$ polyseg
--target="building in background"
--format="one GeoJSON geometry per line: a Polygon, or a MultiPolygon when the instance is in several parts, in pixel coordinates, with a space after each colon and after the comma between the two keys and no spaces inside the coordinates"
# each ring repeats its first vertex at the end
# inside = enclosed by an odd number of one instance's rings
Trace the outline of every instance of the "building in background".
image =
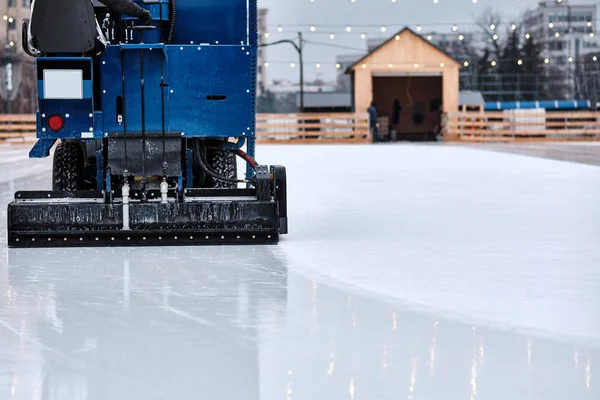
{"type": "Polygon", "coordinates": [[[0,0],[0,16],[3,16],[0,20],[0,40],[4,51],[5,51],[12,47],[16,53],[22,53],[21,38],[21,26],[24,20],[28,20],[30,16],[30,0],[0,0]]]}
{"type": "Polygon", "coordinates": [[[529,34],[539,43],[543,46],[542,56],[548,59],[550,64],[557,67],[564,75],[565,84],[568,89],[568,96],[572,97],[576,95],[576,87],[575,82],[578,71],[579,65],[576,61],[587,55],[591,55],[600,51],[600,36],[596,35],[597,13],[597,4],[572,4],[567,0],[549,0],[540,2],[536,8],[526,13],[524,20],[524,31],[529,34]]]}
{"type": "MultiPolygon", "coordinates": [[[[266,57],[267,47],[259,47],[258,50],[257,73],[257,96],[262,95],[268,86],[267,73],[268,68],[265,65],[267,61],[266,57]]],[[[263,8],[259,9],[258,26],[258,41],[259,45],[265,43],[267,31],[267,19],[268,9],[263,8]]]]}
{"type": "Polygon", "coordinates": [[[22,48],[21,40],[22,22],[30,18],[30,0],[0,0],[0,39],[2,59],[0,66],[0,110],[5,113],[33,112],[36,108],[37,92],[35,78],[35,64],[33,59],[25,54],[22,48]]]}

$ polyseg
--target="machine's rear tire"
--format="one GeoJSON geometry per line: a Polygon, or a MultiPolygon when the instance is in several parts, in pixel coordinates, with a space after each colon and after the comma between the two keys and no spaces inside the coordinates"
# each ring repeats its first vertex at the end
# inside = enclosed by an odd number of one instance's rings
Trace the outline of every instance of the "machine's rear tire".
{"type": "MultiPolygon", "coordinates": [[[[221,150],[215,150],[211,158],[210,163],[214,171],[221,176],[231,179],[237,179],[237,163],[236,156],[233,152],[221,150]]],[[[226,188],[233,189],[237,188],[237,183],[220,181],[213,178],[213,188],[226,188]]]]}
{"type": "Polygon", "coordinates": [[[53,190],[58,191],[71,191],[82,190],[84,174],[83,168],[84,164],[82,147],[77,143],[63,142],[58,144],[54,154],[53,165],[53,190]]]}

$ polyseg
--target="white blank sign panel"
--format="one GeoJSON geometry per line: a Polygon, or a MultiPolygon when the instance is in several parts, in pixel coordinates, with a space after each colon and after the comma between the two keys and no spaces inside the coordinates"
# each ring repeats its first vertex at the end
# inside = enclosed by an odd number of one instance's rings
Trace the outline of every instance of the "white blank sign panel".
{"type": "Polygon", "coordinates": [[[53,69],[49,70],[44,70],[44,99],[83,99],[83,85],[82,70],[76,70],[72,69],[64,70],[53,69]]]}

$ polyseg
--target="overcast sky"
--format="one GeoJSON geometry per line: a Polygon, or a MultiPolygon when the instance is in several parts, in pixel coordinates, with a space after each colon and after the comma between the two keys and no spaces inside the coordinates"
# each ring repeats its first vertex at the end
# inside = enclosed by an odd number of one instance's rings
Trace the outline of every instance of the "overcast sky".
{"type": "MultiPolygon", "coordinates": [[[[336,75],[335,62],[336,55],[357,53],[366,48],[366,41],[360,38],[361,33],[366,32],[369,37],[390,37],[398,30],[407,25],[414,29],[419,24],[423,26],[423,31],[451,32],[452,25],[456,24],[460,31],[474,30],[473,20],[486,9],[490,7],[502,13],[507,21],[515,19],[526,9],[533,8],[538,4],[538,0],[475,0],[432,0],[354,0],[273,0],[259,0],[259,7],[268,9],[268,22],[270,36],[267,41],[296,37],[299,30],[304,31],[305,40],[349,47],[344,49],[312,44],[307,44],[305,48],[305,72],[307,79],[314,79],[319,73],[326,81],[336,75]],[[315,25],[317,29],[313,34],[310,30],[310,25],[315,25]],[[351,33],[346,33],[346,25],[350,25],[352,29],[351,33]],[[386,33],[382,33],[380,25],[385,25],[387,29],[386,33]],[[335,39],[331,40],[329,36],[332,32],[337,33],[335,39]],[[282,26],[283,32],[277,33],[278,24],[282,26]],[[316,68],[317,62],[322,64],[321,70],[316,68]],[[371,25],[361,27],[357,25],[371,25]]],[[[297,80],[299,70],[290,68],[290,63],[297,61],[297,54],[290,45],[284,44],[267,48],[267,60],[269,61],[268,80],[283,78],[297,80]]],[[[570,4],[597,4],[598,0],[574,0],[570,4]]]]}

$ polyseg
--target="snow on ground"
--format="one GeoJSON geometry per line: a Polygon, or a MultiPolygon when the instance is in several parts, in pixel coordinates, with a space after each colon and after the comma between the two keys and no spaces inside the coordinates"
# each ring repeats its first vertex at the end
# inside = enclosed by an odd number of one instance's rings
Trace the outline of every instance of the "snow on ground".
{"type": "Polygon", "coordinates": [[[600,167],[453,147],[421,145],[353,146],[296,147],[258,146],[258,162],[281,164],[288,166],[289,212],[290,235],[281,243],[280,250],[293,268],[312,274],[318,274],[380,296],[387,296],[414,306],[481,323],[536,331],[541,334],[575,337],[587,341],[600,342],[600,232],[600,167]]]}

